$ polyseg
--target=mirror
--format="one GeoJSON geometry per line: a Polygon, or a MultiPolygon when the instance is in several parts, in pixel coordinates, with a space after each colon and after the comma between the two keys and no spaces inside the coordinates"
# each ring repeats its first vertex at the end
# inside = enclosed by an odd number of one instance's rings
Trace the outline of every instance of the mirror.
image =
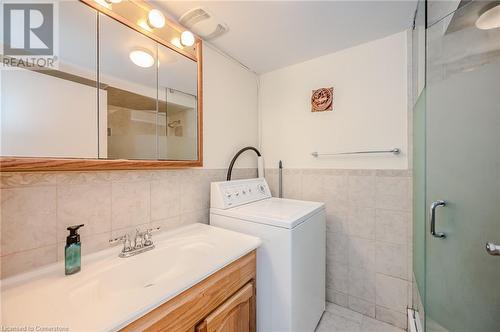
{"type": "Polygon", "coordinates": [[[102,14],[99,18],[99,67],[100,81],[106,94],[106,102],[99,112],[101,116],[107,118],[107,137],[101,144],[107,148],[107,153],[100,156],[101,158],[120,159],[157,159],[156,135],[157,135],[157,47],[156,42],[118,22],[102,14]]]}
{"type": "Polygon", "coordinates": [[[58,67],[54,69],[44,68],[33,69],[21,68],[2,71],[2,122],[1,153],[3,170],[14,162],[21,162],[15,157],[42,158],[78,158],[95,159],[91,167],[100,168],[134,168],[133,160],[141,168],[152,168],[164,166],[201,166],[201,140],[200,136],[201,108],[198,102],[198,89],[201,84],[200,70],[201,42],[197,39],[195,60],[186,50],[177,52],[167,42],[161,43],[149,33],[142,33],[141,28],[128,26],[124,21],[103,14],[82,2],[71,2],[61,1],[58,6],[58,32],[59,36],[58,67]],[[100,160],[107,162],[103,164],[94,163],[100,160]]]}
{"type": "Polygon", "coordinates": [[[106,94],[107,101],[99,111],[107,120],[107,137],[99,143],[105,147],[100,151],[107,150],[107,154],[100,155],[101,158],[122,159],[197,160],[197,64],[184,56],[160,44],[108,17],[102,16],[100,20],[100,58],[99,65],[100,81],[106,94]]]}
{"type": "Polygon", "coordinates": [[[79,2],[63,2],[59,4],[59,47],[58,69],[1,67],[1,156],[45,157],[97,158],[99,154],[98,147],[98,100],[96,87],[97,75],[97,12],[79,2]]]}
{"type": "Polygon", "coordinates": [[[159,155],[159,159],[174,160],[191,160],[196,159],[197,153],[197,126],[198,120],[197,103],[197,67],[195,63],[183,56],[160,44],[158,48],[159,71],[158,80],[159,113],[158,122],[159,142],[158,140],[159,155]]]}

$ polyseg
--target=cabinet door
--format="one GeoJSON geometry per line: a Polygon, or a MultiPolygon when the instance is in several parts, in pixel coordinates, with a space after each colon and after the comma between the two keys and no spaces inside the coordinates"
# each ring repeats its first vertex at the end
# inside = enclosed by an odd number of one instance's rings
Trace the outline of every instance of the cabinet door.
{"type": "Polygon", "coordinates": [[[203,320],[196,328],[197,332],[255,332],[255,294],[254,283],[250,282],[243,287],[203,320]]]}

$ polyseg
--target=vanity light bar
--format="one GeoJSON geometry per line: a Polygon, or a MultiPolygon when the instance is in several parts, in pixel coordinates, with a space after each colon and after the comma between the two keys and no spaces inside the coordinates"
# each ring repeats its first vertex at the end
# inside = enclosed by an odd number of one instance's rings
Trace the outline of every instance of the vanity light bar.
{"type": "Polygon", "coordinates": [[[194,35],[191,31],[187,30],[176,22],[168,19],[161,10],[153,8],[146,2],[142,0],[130,0],[126,1],[120,0],[79,0],[103,13],[140,32],[162,44],[174,46],[176,51],[184,55],[193,60],[198,61],[198,56],[196,44],[201,41],[198,37],[194,35]]]}

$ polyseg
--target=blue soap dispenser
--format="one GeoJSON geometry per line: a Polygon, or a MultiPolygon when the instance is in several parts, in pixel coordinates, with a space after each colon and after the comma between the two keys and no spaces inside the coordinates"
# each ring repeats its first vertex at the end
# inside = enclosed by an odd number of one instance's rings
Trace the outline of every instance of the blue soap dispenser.
{"type": "Polygon", "coordinates": [[[67,230],[71,233],[66,237],[65,256],[65,274],[68,275],[75,274],[81,270],[81,247],[80,236],[78,233],[78,229],[84,226],[84,224],[67,227],[67,230]]]}

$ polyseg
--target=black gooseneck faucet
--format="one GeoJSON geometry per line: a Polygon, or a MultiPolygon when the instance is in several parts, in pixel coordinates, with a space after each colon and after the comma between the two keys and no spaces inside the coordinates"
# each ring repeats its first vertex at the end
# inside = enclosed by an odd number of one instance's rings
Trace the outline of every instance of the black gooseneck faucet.
{"type": "Polygon", "coordinates": [[[261,157],[261,153],[254,147],[250,146],[247,146],[238,151],[235,155],[231,161],[228,169],[227,176],[226,180],[229,181],[231,180],[232,168],[233,170],[234,164],[235,162],[240,155],[244,152],[248,150],[252,150],[253,151],[258,155],[256,156],[261,157]]]}

